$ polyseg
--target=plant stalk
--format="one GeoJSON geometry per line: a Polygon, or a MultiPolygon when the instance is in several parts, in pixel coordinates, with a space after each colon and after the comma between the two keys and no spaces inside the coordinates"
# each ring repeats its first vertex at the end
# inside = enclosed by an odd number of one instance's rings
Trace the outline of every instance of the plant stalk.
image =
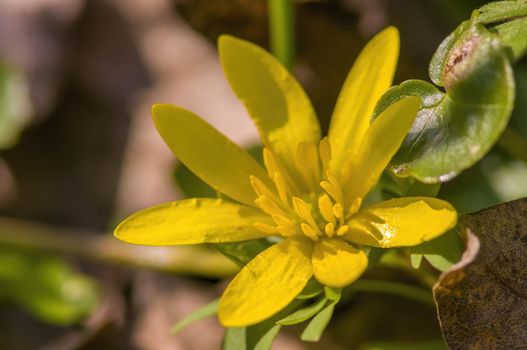
{"type": "Polygon", "coordinates": [[[294,7],[293,0],[268,0],[269,33],[270,39],[270,47],[271,51],[288,70],[291,70],[294,60],[295,44],[294,35],[295,37],[294,22],[294,7]]]}
{"type": "Polygon", "coordinates": [[[105,234],[85,232],[78,232],[10,218],[0,217],[0,246],[47,254],[52,253],[73,256],[107,264],[149,269],[171,273],[196,275],[205,277],[218,278],[229,277],[236,273],[239,269],[236,265],[216,251],[207,247],[199,246],[155,247],[127,244],[116,239],[111,234],[105,234]]]}

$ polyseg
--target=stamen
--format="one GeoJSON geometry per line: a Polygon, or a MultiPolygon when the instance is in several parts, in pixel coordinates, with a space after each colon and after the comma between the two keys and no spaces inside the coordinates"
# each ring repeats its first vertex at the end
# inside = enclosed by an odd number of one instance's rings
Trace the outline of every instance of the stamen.
{"type": "Polygon", "coordinates": [[[329,171],[326,172],[326,177],[329,182],[331,185],[336,196],[335,200],[339,203],[343,204],[343,193],[340,185],[336,177],[329,171]]]}
{"type": "Polygon", "coordinates": [[[274,177],[274,182],[278,192],[280,198],[283,203],[289,206],[287,185],[285,181],[285,180],[280,172],[275,172],[274,177]]]}
{"type": "Polygon", "coordinates": [[[276,228],[279,233],[286,237],[293,236],[297,234],[296,228],[287,227],[283,226],[279,226],[276,228]]]}
{"type": "Polygon", "coordinates": [[[327,194],[324,194],[319,198],[318,203],[320,212],[324,219],[328,222],[335,224],[336,220],[335,221],[335,216],[333,212],[333,204],[327,194]]]}
{"type": "Polygon", "coordinates": [[[302,142],[297,145],[296,160],[297,166],[305,181],[308,187],[313,191],[317,191],[318,187],[317,184],[320,177],[320,173],[317,150],[316,146],[311,142],[302,142]]]}
{"type": "Polygon", "coordinates": [[[317,232],[313,228],[313,227],[305,223],[303,223],[300,225],[304,234],[315,241],[317,241],[319,240],[317,232]]]}
{"type": "Polygon", "coordinates": [[[263,151],[263,155],[264,163],[270,177],[273,178],[273,174],[277,172],[280,170],[276,161],[270,150],[264,147],[263,151]]]}
{"type": "Polygon", "coordinates": [[[341,236],[345,234],[349,231],[349,226],[347,225],[342,225],[337,231],[337,236],[341,236]]]}
{"type": "Polygon", "coordinates": [[[338,203],[333,206],[333,212],[334,214],[339,220],[340,225],[343,225],[344,219],[344,214],[343,216],[344,211],[343,206],[340,204],[338,203]]]}
{"type": "Polygon", "coordinates": [[[260,179],[253,175],[250,175],[250,182],[253,189],[257,195],[258,197],[263,196],[270,197],[273,201],[278,202],[278,198],[275,193],[275,192],[268,188],[260,179]]]}
{"type": "Polygon", "coordinates": [[[317,233],[321,233],[319,228],[311,213],[311,211],[308,205],[301,199],[297,197],[293,197],[293,205],[295,210],[300,217],[301,218],[307,221],[307,223],[317,231],[317,233]]]}
{"type": "Polygon", "coordinates": [[[278,231],[276,227],[263,223],[255,223],[254,226],[259,230],[265,233],[272,235],[278,233],[278,231]]]}
{"type": "Polygon", "coordinates": [[[357,213],[361,206],[362,202],[362,198],[358,197],[353,201],[348,211],[347,217],[349,217],[357,213]]]}
{"type": "Polygon", "coordinates": [[[319,154],[321,161],[324,173],[326,173],[329,169],[329,164],[331,157],[331,153],[329,141],[327,137],[325,137],[320,141],[319,148],[319,154]]]}
{"type": "Polygon", "coordinates": [[[283,210],[272,200],[268,197],[264,196],[259,196],[255,201],[255,202],[263,211],[272,216],[285,216],[285,214],[283,210]]]}
{"type": "Polygon", "coordinates": [[[264,147],[263,153],[264,163],[268,173],[271,179],[274,179],[275,173],[279,172],[283,176],[284,182],[288,185],[285,187],[291,189],[290,193],[299,193],[296,184],[292,181],[287,172],[283,171],[279,164],[270,150],[264,147]]]}
{"type": "Polygon", "coordinates": [[[335,231],[334,230],[334,224],[332,223],[327,223],[325,227],[325,231],[326,235],[330,238],[334,235],[335,231]]]}
{"type": "Polygon", "coordinates": [[[320,186],[336,201],[338,201],[338,196],[334,190],[332,186],[329,182],[324,180],[320,182],[320,186]]]}
{"type": "Polygon", "coordinates": [[[284,216],[279,215],[277,216],[273,216],[273,220],[278,224],[276,225],[290,227],[295,227],[295,222],[284,216]]]}

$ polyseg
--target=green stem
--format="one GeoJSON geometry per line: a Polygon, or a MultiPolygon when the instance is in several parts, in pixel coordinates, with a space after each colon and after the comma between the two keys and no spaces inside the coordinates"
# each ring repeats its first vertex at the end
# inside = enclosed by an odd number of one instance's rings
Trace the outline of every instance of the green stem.
{"type": "Polygon", "coordinates": [[[354,283],[347,289],[351,292],[369,292],[389,294],[403,297],[434,306],[435,304],[431,293],[426,289],[402,283],[390,281],[372,280],[359,280],[354,283]]]}
{"type": "Polygon", "coordinates": [[[198,246],[156,247],[134,245],[121,242],[109,234],[77,232],[9,218],[0,217],[0,246],[8,247],[42,253],[51,253],[75,256],[98,262],[137,268],[143,268],[172,273],[187,274],[218,278],[233,276],[239,269],[235,264],[214,250],[198,246]]]}
{"type": "Polygon", "coordinates": [[[293,0],[268,0],[269,31],[270,39],[270,47],[272,52],[287,69],[291,70],[294,59],[294,53],[295,49],[294,44],[294,7],[293,0]]]}
{"type": "Polygon", "coordinates": [[[507,152],[511,155],[521,159],[527,163],[527,138],[524,137],[516,131],[510,128],[506,128],[498,141],[498,145],[507,152]]]}

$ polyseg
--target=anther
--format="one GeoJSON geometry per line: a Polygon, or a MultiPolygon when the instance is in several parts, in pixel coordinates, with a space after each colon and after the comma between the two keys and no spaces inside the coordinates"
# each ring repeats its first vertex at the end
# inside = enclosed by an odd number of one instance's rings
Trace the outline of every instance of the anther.
{"type": "Polygon", "coordinates": [[[334,224],[332,223],[327,223],[325,227],[325,231],[326,235],[330,238],[333,237],[334,233],[335,233],[334,228],[334,224]]]}
{"type": "Polygon", "coordinates": [[[318,241],[319,239],[318,235],[314,228],[311,226],[305,223],[303,223],[300,225],[303,232],[306,235],[310,238],[315,241],[318,241]]]}

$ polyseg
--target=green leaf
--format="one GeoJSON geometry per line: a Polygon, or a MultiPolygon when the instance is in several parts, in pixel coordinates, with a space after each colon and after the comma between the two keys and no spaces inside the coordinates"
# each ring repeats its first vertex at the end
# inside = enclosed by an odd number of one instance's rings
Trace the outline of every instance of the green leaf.
{"type": "Polygon", "coordinates": [[[486,154],[498,139],[508,123],[512,110],[514,98],[514,82],[509,61],[497,37],[480,25],[472,25],[467,29],[462,26],[463,32],[452,34],[440,47],[434,57],[435,61],[431,66],[431,75],[436,83],[445,85],[446,93],[442,93],[431,84],[416,80],[407,81],[391,89],[381,98],[374,113],[373,118],[379,115],[389,105],[407,96],[421,96],[422,106],[410,132],[392,161],[391,170],[399,177],[412,177],[424,183],[435,183],[447,181],[474,164],[486,154]],[[436,67],[444,67],[443,71],[436,67]]]}
{"type": "Polygon", "coordinates": [[[95,280],[89,277],[75,272],[61,260],[57,258],[27,255],[17,251],[2,249],[0,253],[0,295],[4,298],[10,300],[43,321],[54,324],[65,325],[79,322],[91,314],[95,309],[99,301],[100,295],[99,287],[95,280]]]}
{"type": "Polygon", "coordinates": [[[429,66],[429,75],[433,83],[439,86],[444,86],[443,82],[443,78],[445,74],[446,63],[450,54],[460,39],[467,31],[470,27],[472,25],[470,21],[464,21],[446,38],[443,40],[432,57],[429,66]]]}
{"type": "Polygon", "coordinates": [[[29,98],[29,87],[22,73],[4,63],[0,62],[0,149],[7,148],[15,144],[20,133],[30,120],[32,110],[29,98]]]}
{"type": "Polygon", "coordinates": [[[193,323],[208,317],[217,314],[218,310],[219,299],[217,299],[212,302],[206,305],[194,312],[175,324],[169,332],[174,335],[193,323]]]}
{"type": "Polygon", "coordinates": [[[473,19],[474,21],[485,24],[489,24],[497,22],[503,22],[507,20],[514,19],[520,17],[527,17],[527,2],[523,1],[501,1],[493,2],[483,6],[474,12],[473,19]]]}
{"type": "Polygon", "coordinates": [[[440,271],[444,271],[450,267],[460,259],[464,248],[462,239],[456,231],[452,230],[432,240],[411,248],[410,249],[413,268],[418,268],[420,264],[419,256],[423,257],[433,266],[440,271]]]}
{"type": "Polygon", "coordinates": [[[241,267],[243,267],[257,255],[271,245],[271,243],[265,239],[256,239],[258,240],[253,240],[231,243],[221,243],[213,245],[216,249],[241,267]]]}
{"type": "Polygon", "coordinates": [[[328,305],[314,317],[305,329],[301,335],[301,339],[304,341],[315,342],[319,341],[323,333],[330,321],[333,314],[334,308],[337,302],[336,300],[328,305]]]}
{"type": "Polygon", "coordinates": [[[512,59],[517,60],[520,58],[526,53],[527,49],[527,18],[522,18],[508,22],[498,25],[494,28],[498,33],[501,42],[505,47],[509,47],[512,52],[512,59]]]}
{"type": "Polygon", "coordinates": [[[320,299],[316,302],[308,306],[298,310],[286,317],[281,319],[282,320],[277,321],[277,324],[282,325],[291,325],[300,323],[312,317],[316,314],[325,306],[328,299],[325,297],[320,299]]]}

